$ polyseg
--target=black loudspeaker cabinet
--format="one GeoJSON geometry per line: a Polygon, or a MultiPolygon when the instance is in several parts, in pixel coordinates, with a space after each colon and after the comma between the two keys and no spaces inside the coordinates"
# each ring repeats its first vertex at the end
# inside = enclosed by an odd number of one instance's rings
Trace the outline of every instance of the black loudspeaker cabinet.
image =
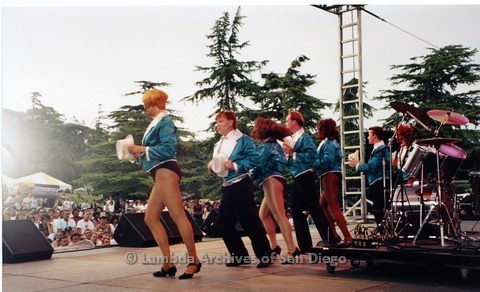
{"type": "MultiPolygon", "coordinates": [[[[222,237],[222,233],[220,229],[217,225],[217,221],[219,214],[219,210],[220,209],[216,208],[211,210],[211,211],[203,223],[201,227],[201,231],[202,231],[209,237],[214,238],[218,237],[222,237]]],[[[235,227],[240,234],[240,236],[246,236],[246,233],[243,228],[239,222],[235,223],[235,227]]]]}
{"type": "Polygon", "coordinates": [[[217,218],[218,218],[219,210],[218,208],[215,208],[211,210],[209,214],[206,218],[201,227],[201,230],[209,237],[221,237],[221,233],[219,229],[216,224],[217,218]]]}
{"type": "MultiPolygon", "coordinates": [[[[206,236],[214,238],[217,237],[221,237],[222,235],[221,231],[217,225],[217,219],[219,215],[219,210],[220,209],[216,208],[211,210],[211,211],[205,220],[201,227],[201,229],[206,235],[206,236]]],[[[235,227],[242,237],[247,235],[243,228],[239,222],[237,222],[235,226],[235,227]]],[[[276,233],[280,233],[281,232],[277,222],[274,219],[276,229],[276,233]]],[[[262,227],[263,229],[263,224],[262,227]]]]}
{"type": "Polygon", "coordinates": [[[115,230],[114,234],[114,238],[118,245],[126,247],[152,247],[157,245],[154,239],[152,234],[147,226],[144,221],[144,213],[126,213],[122,215],[118,225],[115,230]]]}
{"type": "Polygon", "coordinates": [[[47,241],[43,235],[31,220],[10,220],[2,222],[2,228],[3,226],[2,235],[3,263],[11,263],[50,259],[54,250],[51,244],[47,241]]]}
{"type": "MultiPolygon", "coordinates": [[[[149,247],[158,246],[149,228],[144,221],[145,213],[127,213],[122,216],[118,226],[117,227],[114,234],[114,238],[119,246],[132,247],[149,247]]],[[[168,236],[169,244],[174,244],[182,242],[180,234],[176,225],[168,212],[169,211],[163,211],[160,219],[168,236]]],[[[195,241],[200,241],[203,239],[203,235],[199,228],[195,223],[188,212],[186,210],[186,214],[192,226],[195,241]]]]}

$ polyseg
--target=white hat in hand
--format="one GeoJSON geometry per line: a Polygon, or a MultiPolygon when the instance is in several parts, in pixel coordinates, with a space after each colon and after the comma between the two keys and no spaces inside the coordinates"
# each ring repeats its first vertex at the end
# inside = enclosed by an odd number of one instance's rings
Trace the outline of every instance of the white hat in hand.
{"type": "Polygon", "coordinates": [[[220,177],[226,177],[228,174],[228,169],[225,168],[225,165],[228,160],[228,157],[223,153],[218,153],[216,154],[215,154],[212,160],[212,170],[220,177]]]}
{"type": "Polygon", "coordinates": [[[133,136],[129,134],[130,135],[127,135],[125,139],[118,140],[116,143],[116,148],[117,156],[119,160],[127,160],[131,162],[135,162],[135,158],[128,150],[128,146],[133,145],[134,141],[133,136]]]}

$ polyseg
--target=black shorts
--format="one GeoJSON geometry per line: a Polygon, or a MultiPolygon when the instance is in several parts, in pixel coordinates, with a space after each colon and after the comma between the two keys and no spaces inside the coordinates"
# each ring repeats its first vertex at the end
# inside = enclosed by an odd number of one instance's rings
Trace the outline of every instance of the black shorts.
{"type": "Polygon", "coordinates": [[[157,170],[163,168],[169,169],[170,170],[174,172],[178,175],[179,179],[180,180],[182,176],[182,173],[177,161],[168,161],[166,162],[161,164],[155,167],[151,170],[150,169],[150,173],[154,181],[155,181],[155,175],[157,170]]]}
{"type": "Polygon", "coordinates": [[[281,183],[284,189],[286,188],[286,182],[285,178],[277,176],[275,176],[271,177],[281,183]]]}

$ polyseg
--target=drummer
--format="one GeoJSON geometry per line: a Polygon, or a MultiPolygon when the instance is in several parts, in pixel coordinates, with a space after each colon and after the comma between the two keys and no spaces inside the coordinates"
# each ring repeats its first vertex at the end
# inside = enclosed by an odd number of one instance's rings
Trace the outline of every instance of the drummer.
{"type": "Polygon", "coordinates": [[[409,150],[409,148],[412,144],[414,140],[413,129],[410,125],[399,124],[397,128],[397,133],[396,140],[399,144],[400,147],[398,151],[393,151],[391,160],[393,166],[396,167],[395,172],[401,174],[401,176],[398,181],[398,185],[399,184],[411,185],[414,181],[416,177],[410,177],[410,175],[402,170],[407,158],[407,154],[409,150]]]}

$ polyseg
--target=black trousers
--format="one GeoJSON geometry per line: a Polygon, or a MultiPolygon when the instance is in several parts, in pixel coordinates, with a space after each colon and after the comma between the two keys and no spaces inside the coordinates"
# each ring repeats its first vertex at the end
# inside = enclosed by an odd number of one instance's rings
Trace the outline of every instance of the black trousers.
{"type": "Polygon", "coordinates": [[[384,188],[383,179],[377,181],[370,185],[369,195],[366,197],[373,202],[372,214],[373,213],[377,225],[381,223],[385,215],[385,206],[386,210],[390,210],[390,197],[388,189],[390,184],[389,180],[385,180],[385,186],[384,188]],[[385,188],[385,192],[384,191],[385,188]]]}
{"type": "Polygon", "coordinates": [[[222,233],[222,237],[227,248],[230,254],[236,256],[248,256],[248,252],[242,240],[241,235],[235,226],[238,221],[240,223],[248,237],[250,238],[255,255],[259,259],[265,256],[270,256],[271,252],[270,245],[261,221],[259,217],[257,208],[254,199],[254,191],[251,179],[247,176],[246,178],[230,186],[222,187],[222,196],[217,224],[222,233]]]}
{"type": "Polygon", "coordinates": [[[308,251],[312,246],[312,239],[307,222],[306,217],[303,211],[307,210],[311,215],[315,225],[321,237],[325,241],[333,242],[334,238],[333,232],[329,228],[328,222],[320,206],[319,199],[316,194],[316,189],[317,189],[315,181],[316,177],[314,173],[310,171],[302,174],[294,178],[294,192],[292,202],[292,217],[294,222],[296,238],[301,251],[308,251]]]}

